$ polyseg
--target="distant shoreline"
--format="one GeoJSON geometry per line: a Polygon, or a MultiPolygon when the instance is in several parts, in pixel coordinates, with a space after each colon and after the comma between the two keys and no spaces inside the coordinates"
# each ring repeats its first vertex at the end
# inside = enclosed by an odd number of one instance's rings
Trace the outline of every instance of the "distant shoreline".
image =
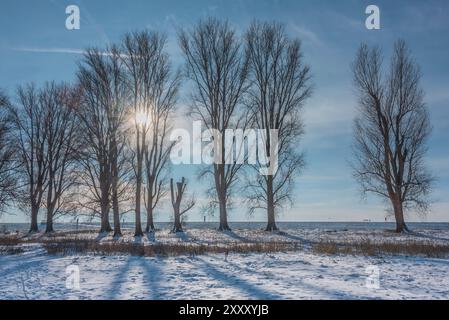
{"type": "MultiPolygon", "coordinates": [[[[345,230],[390,230],[395,228],[395,222],[339,222],[329,221],[321,222],[278,222],[277,224],[280,230],[287,229],[309,230],[313,229],[332,230],[344,231],[345,230]]],[[[408,225],[411,229],[442,230],[449,230],[449,222],[409,222],[408,225]]],[[[267,222],[229,222],[231,229],[249,229],[251,230],[264,229],[267,222]]],[[[199,222],[189,221],[184,223],[185,229],[216,229],[218,226],[218,222],[199,222]]],[[[0,233],[4,230],[17,230],[24,231],[28,229],[30,223],[0,223],[0,233]]],[[[77,225],[76,222],[62,222],[54,224],[55,231],[75,230],[77,225]]],[[[78,224],[78,229],[97,229],[100,225],[96,222],[80,222],[78,224]]],[[[173,222],[155,222],[156,229],[171,229],[173,222]]],[[[121,224],[122,228],[127,229],[134,229],[134,222],[126,222],[121,224]]],[[[39,229],[44,229],[46,223],[39,223],[39,229]]]]}

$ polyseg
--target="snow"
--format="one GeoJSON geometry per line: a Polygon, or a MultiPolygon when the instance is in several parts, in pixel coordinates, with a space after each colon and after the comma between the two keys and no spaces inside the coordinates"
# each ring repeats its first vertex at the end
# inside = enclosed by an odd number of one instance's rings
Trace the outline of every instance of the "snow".
{"type": "MultiPolygon", "coordinates": [[[[23,246],[25,253],[0,256],[0,299],[449,299],[449,259],[397,256],[371,257],[347,255],[328,255],[318,254],[306,248],[294,252],[265,254],[210,254],[198,256],[156,257],[81,255],[62,256],[48,255],[40,244],[27,244],[23,246]],[[77,266],[79,270],[79,289],[66,287],[68,266],[77,266]],[[374,266],[379,272],[379,288],[367,285],[368,270],[374,266]]],[[[286,239],[305,242],[312,239],[338,239],[344,241],[370,238],[400,241],[418,237],[412,235],[400,236],[379,231],[348,231],[288,230],[281,234],[268,234],[262,231],[238,230],[228,233],[192,229],[183,236],[171,234],[167,231],[159,231],[152,237],[142,237],[143,243],[161,241],[216,242],[261,241],[286,239]]],[[[440,242],[448,238],[447,231],[422,231],[420,238],[440,242]]],[[[120,241],[134,241],[129,230],[120,241]]],[[[110,236],[104,236],[99,241],[111,241],[110,236]]],[[[94,237],[94,233],[83,236],[94,237]]]]}
{"type": "MultiPolygon", "coordinates": [[[[382,242],[417,242],[449,245],[449,229],[414,229],[413,233],[405,234],[398,234],[394,232],[380,229],[366,230],[342,229],[344,230],[324,229],[283,229],[279,232],[270,233],[259,229],[233,229],[232,231],[218,232],[214,229],[193,228],[185,230],[183,233],[173,233],[168,229],[162,229],[158,230],[154,233],[149,233],[142,237],[135,238],[133,229],[126,229],[122,230],[123,236],[117,241],[122,242],[140,242],[145,244],[160,243],[181,243],[204,244],[223,244],[249,242],[249,243],[260,242],[296,242],[305,245],[312,242],[326,242],[347,243],[364,241],[369,240],[377,243],[382,242]]],[[[118,242],[112,237],[113,233],[99,235],[95,229],[90,232],[84,231],[77,234],[69,234],[65,232],[58,233],[51,235],[51,239],[67,238],[86,239],[94,239],[100,242],[118,242]]],[[[21,236],[25,236],[29,239],[35,239],[45,237],[42,233],[29,236],[23,231],[21,236]]]]}

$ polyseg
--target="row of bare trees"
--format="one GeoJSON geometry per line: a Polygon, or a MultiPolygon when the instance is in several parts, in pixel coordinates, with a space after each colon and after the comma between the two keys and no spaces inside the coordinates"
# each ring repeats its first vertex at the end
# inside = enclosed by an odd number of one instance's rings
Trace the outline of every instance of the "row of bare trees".
{"type": "Polygon", "coordinates": [[[213,184],[209,193],[212,199],[210,209],[215,209],[218,205],[220,216],[219,230],[229,230],[227,219],[228,206],[232,206],[232,195],[238,180],[238,172],[243,166],[237,163],[225,164],[225,129],[259,128],[266,131],[263,146],[269,159],[275,152],[279,159],[279,170],[265,175],[251,174],[257,178],[248,180],[245,193],[251,212],[257,209],[267,210],[267,231],[277,230],[275,219],[276,211],[283,207],[291,198],[295,175],[303,165],[303,158],[297,147],[297,143],[303,131],[301,112],[303,105],[311,93],[310,78],[310,70],[303,60],[301,45],[299,39],[289,39],[282,24],[254,22],[241,40],[229,24],[212,18],[201,22],[190,31],[182,31],[179,35],[179,42],[186,61],[186,74],[193,84],[192,103],[191,113],[203,121],[207,128],[219,130],[221,139],[218,163],[204,170],[202,174],[213,176],[213,184]],[[278,142],[271,141],[269,131],[274,129],[278,131],[278,142]]]}
{"type": "Polygon", "coordinates": [[[38,215],[40,208],[45,207],[47,216],[47,232],[53,231],[53,218],[58,214],[68,213],[73,209],[71,197],[64,197],[76,183],[76,165],[78,138],[78,123],[74,115],[74,109],[77,104],[77,97],[69,86],[50,83],[40,90],[31,85],[18,88],[18,106],[7,104],[9,131],[10,138],[8,142],[12,147],[13,156],[10,157],[12,173],[15,180],[14,191],[18,204],[25,210],[30,212],[31,218],[30,231],[38,231],[38,215]]]}
{"type": "Polygon", "coordinates": [[[166,192],[167,163],[173,143],[168,140],[167,134],[170,129],[170,119],[175,106],[179,84],[179,74],[173,72],[166,52],[166,38],[158,33],[144,31],[126,35],[122,43],[102,50],[96,48],[87,50],[78,67],[76,86],[49,84],[39,90],[32,85],[18,88],[17,104],[11,104],[2,94],[2,118],[4,142],[10,134],[16,148],[9,150],[9,144],[2,147],[5,171],[11,172],[10,166],[15,164],[19,182],[10,188],[8,182],[8,176],[4,175],[3,197],[10,199],[11,189],[17,192],[21,208],[31,216],[30,232],[38,231],[38,214],[41,209],[47,209],[47,232],[53,232],[53,217],[59,214],[74,212],[97,216],[101,222],[100,232],[111,232],[110,215],[112,210],[115,237],[121,235],[120,219],[131,203],[135,202],[136,225],[135,232],[136,236],[142,235],[141,220],[141,201],[145,204],[147,216],[147,231],[154,230],[153,211],[166,192]],[[8,160],[9,153],[17,155],[9,164],[8,160]]]}
{"type": "MultiPolygon", "coordinates": [[[[229,230],[228,213],[233,204],[233,194],[244,180],[244,195],[251,212],[258,209],[266,210],[268,231],[277,230],[275,219],[277,212],[291,202],[296,175],[305,163],[297,145],[303,132],[302,109],[312,92],[310,69],[304,62],[300,40],[289,38],[282,24],[254,22],[241,37],[228,22],[209,18],[188,29],[179,31],[178,40],[185,62],[183,72],[174,70],[167,52],[167,37],[157,32],[142,31],[126,34],[121,42],[104,49],[89,48],[78,65],[76,85],[48,83],[40,89],[32,85],[19,87],[15,104],[0,92],[0,210],[4,209],[10,199],[16,199],[21,208],[30,213],[31,224],[30,231],[38,231],[38,215],[41,209],[46,209],[46,232],[53,232],[53,220],[57,215],[83,212],[97,216],[101,222],[100,232],[114,231],[114,236],[121,236],[120,216],[129,211],[135,212],[135,236],[142,236],[142,203],[146,214],[146,233],[154,230],[154,210],[169,191],[174,213],[174,231],[182,231],[181,216],[195,205],[194,197],[182,204],[186,189],[186,178],[175,184],[169,177],[169,156],[174,144],[169,138],[182,78],[189,81],[191,117],[202,121],[205,127],[220,132],[219,150],[214,150],[217,163],[205,166],[199,176],[210,179],[208,210],[219,212],[219,230],[229,230]],[[262,176],[256,170],[258,166],[244,166],[238,162],[226,163],[226,129],[259,128],[265,132],[263,146],[268,157],[276,155],[279,169],[262,176]],[[273,141],[269,132],[277,129],[277,140],[273,141]],[[110,225],[111,210],[114,230],[110,225]]],[[[402,41],[397,43],[389,75],[382,76],[381,51],[362,46],[353,67],[360,108],[355,127],[355,173],[364,190],[388,197],[394,209],[398,232],[405,229],[404,210],[410,203],[426,210],[426,199],[432,179],[424,167],[425,142],[430,131],[428,117],[419,83],[419,71],[402,41]]]]}
{"type": "Polygon", "coordinates": [[[144,31],[125,35],[123,42],[104,51],[96,50],[89,50],[79,67],[78,78],[82,95],[79,114],[82,123],[85,149],[81,160],[85,169],[85,179],[91,199],[88,203],[91,210],[100,207],[101,227],[102,232],[112,231],[109,222],[109,212],[112,206],[115,236],[120,235],[120,211],[119,204],[134,201],[135,223],[135,236],[143,235],[141,223],[141,206],[143,201],[146,212],[146,232],[154,230],[153,215],[154,209],[166,192],[167,173],[169,156],[173,143],[168,138],[171,118],[175,107],[180,80],[179,73],[173,72],[166,49],[166,37],[158,33],[144,31]]]}

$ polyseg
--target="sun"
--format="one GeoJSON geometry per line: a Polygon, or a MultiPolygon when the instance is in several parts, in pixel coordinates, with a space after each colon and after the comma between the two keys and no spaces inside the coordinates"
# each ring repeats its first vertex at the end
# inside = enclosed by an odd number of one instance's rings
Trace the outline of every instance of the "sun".
{"type": "Polygon", "coordinates": [[[137,111],[135,114],[135,120],[136,124],[142,126],[146,126],[150,121],[148,113],[147,113],[143,111],[137,111]]]}

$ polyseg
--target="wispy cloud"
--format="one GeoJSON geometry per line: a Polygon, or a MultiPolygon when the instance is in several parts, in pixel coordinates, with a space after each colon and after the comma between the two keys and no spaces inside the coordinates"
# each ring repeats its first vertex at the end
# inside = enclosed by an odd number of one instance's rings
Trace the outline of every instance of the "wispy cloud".
{"type": "MultiPolygon", "coordinates": [[[[69,54],[84,55],[88,53],[88,51],[80,49],[66,48],[35,48],[25,47],[22,47],[18,48],[13,48],[14,51],[24,52],[35,53],[56,54],[69,54]]],[[[100,51],[99,53],[103,56],[112,56],[112,53],[107,51],[100,51]]],[[[128,57],[127,55],[123,54],[119,55],[124,58],[128,57]]]]}
{"type": "Polygon", "coordinates": [[[292,32],[297,35],[304,41],[316,46],[323,47],[324,43],[315,32],[303,26],[298,25],[294,23],[290,23],[289,27],[292,32]]]}
{"type": "Polygon", "coordinates": [[[77,54],[82,55],[86,53],[86,51],[85,50],[69,48],[37,48],[25,47],[21,47],[19,48],[13,48],[14,51],[26,52],[37,53],[42,53],[69,54],[77,54]]]}

